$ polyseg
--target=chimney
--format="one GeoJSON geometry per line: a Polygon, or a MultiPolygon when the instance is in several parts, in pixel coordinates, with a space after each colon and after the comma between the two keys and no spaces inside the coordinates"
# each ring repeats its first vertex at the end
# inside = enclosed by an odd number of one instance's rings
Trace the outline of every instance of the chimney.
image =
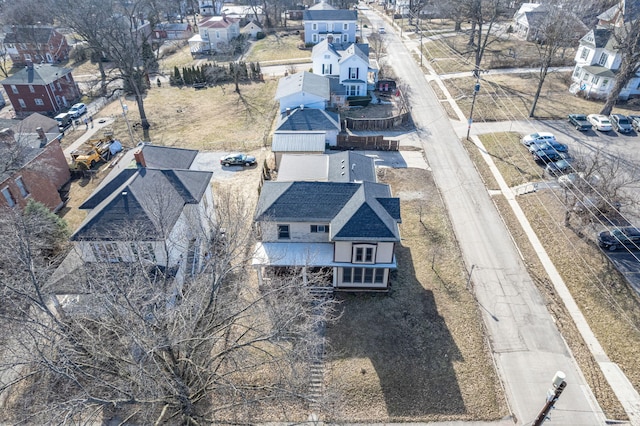
{"type": "Polygon", "coordinates": [[[333,44],[333,37],[332,35],[328,35],[327,38],[328,45],[329,44],[333,44]]]}
{"type": "Polygon", "coordinates": [[[301,104],[300,106],[300,110],[304,110],[304,104],[301,104]]]}
{"type": "Polygon", "coordinates": [[[0,149],[7,148],[13,146],[16,144],[15,135],[14,131],[8,128],[3,128],[5,129],[0,130],[0,149]]]}
{"type": "Polygon", "coordinates": [[[42,127],[37,127],[36,130],[39,139],[42,140],[46,141],[46,136],[44,131],[42,127]]]}
{"type": "Polygon", "coordinates": [[[227,23],[228,21],[226,17],[226,13],[224,12],[222,12],[221,15],[224,22],[227,23]]]}
{"type": "Polygon", "coordinates": [[[146,163],[143,155],[142,148],[134,153],[134,157],[136,162],[136,166],[139,168],[146,168],[146,163]]]}
{"type": "Polygon", "coordinates": [[[286,116],[289,116],[291,112],[291,108],[287,107],[286,110],[286,116]]]}
{"type": "Polygon", "coordinates": [[[33,68],[33,62],[31,60],[27,60],[25,61],[26,65],[26,68],[30,70],[34,69],[33,68]]]}

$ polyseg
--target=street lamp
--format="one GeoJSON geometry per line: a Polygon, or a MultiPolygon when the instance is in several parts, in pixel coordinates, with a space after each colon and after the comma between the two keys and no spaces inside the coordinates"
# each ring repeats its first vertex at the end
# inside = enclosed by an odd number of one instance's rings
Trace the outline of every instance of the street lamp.
{"type": "Polygon", "coordinates": [[[549,413],[560,396],[567,384],[565,381],[566,375],[561,371],[557,371],[553,379],[552,384],[554,389],[550,389],[548,392],[547,400],[543,408],[534,422],[532,426],[541,426],[548,417],[549,413]]]}

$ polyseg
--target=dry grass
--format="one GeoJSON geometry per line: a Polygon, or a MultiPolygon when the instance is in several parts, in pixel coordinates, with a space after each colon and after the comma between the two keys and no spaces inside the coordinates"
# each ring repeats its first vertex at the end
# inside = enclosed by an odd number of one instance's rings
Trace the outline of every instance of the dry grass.
{"type": "MultiPolygon", "coordinates": [[[[518,201],[579,306],[591,328],[613,362],[618,363],[636,388],[640,385],[640,366],[637,361],[640,344],[640,300],[589,237],[596,232],[589,227],[586,238],[582,232],[564,226],[564,208],[559,195],[550,190],[519,196],[518,201]]],[[[503,196],[494,196],[494,200],[525,260],[528,270],[546,301],[549,309],[569,346],[598,402],[609,418],[625,419],[626,415],[563,305],[527,238],[503,196]]],[[[505,150],[490,141],[502,138],[508,140],[510,134],[493,136],[486,135],[482,141],[495,160],[505,150]]],[[[471,155],[482,176],[490,173],[486,164],[478,155],[471,155]]],[[[500,170],[510,177],[512,166],[496,161],[500,170]]],[[[467,145],[471,153],[474,148],[467,145]]]]}
{"type": "Polygon", "coordinates": [[[327,365],[326,384],[336,404],[327,413],[333,421],[375,422],[497,419],[507,414],[489,352],[483,336],[482,323],[476,302],[466,287],[466,273],[443,205],[429,172],[416,169],[385,169],[381,181],[390,183],[396,196],[400,196],[403,221],[401,226],[402,242],[396,249],[398,269],[392,278],[392,290],[388,295],[340,294],[342,317],[326,331],[330,361],[327,365]]]}
{"type": "MultiPolygon", "coordinates": [[[[277,83],[271,79],[263,83],[240,84],[240,94],[234,93],[234,85],[222,85],[203,90],[170,87],[152,88],[145,97],[145,110],[151,126],[151,141],[156,144],[202,150],[251,150],[264,146],[272,126],[278,106],[273,99],[277,83]]],[[[120,103],[116,101],[105,107],[96,117],[114,117],[116,121],[113,126],[114,133],[128,144],[130,139],[120,103]]],[[[131,99],[126,99],[130,123],[134,125],[140,121],[135,102],[131,99]]],[[[142,131],[138,128],[133,129],[134,141],[143,140],[142,131]]]]}
{"type": "Polygon", "coordinates": [[[271,34],[264,38],[255,42],[246,56],[246,61],[251,62],[277,61],[280,60],[289,60],[293,58],[304,58],[311,61],[311,50],[304,50],[297,48],[300,44],[305,45],[301,37],[293,32],[285,36],[281,34],[271,34]]]}

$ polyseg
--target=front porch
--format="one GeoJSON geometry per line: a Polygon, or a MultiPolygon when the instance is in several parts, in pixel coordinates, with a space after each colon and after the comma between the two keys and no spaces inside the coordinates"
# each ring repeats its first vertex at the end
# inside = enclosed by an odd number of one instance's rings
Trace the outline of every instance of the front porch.
{"type": "Polygon", "coordinates": [[[303,282],[306,286],[308,282],[307,271],[313,268],[330,268],[332,273],[331,284],[334,290],[357,291],[388,291],[390,269],[397,269],[395,255],[392,263],[379,264],[371,264],[339,262],[334,262],[334,243],[297,243],[261,242],[256,244],[252,265],[257,270],[259,285],[263,286],[267,269],[275,268],[302,267],[303,282]]]}

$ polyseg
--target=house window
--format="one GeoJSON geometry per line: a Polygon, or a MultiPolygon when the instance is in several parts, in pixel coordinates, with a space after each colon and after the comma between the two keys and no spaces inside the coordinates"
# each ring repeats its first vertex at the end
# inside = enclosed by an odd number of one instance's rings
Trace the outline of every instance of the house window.
{"type": "Polygon", "coordinates": [[[41,106],[45,105],[44,104],[44,101],[40,98],[35,98],[34,100],[36,105],[41,106]]]}
{"type": "Polygon", "coordinates": [[[358,96],[359,93],[358,86],[354,85],[350,85],[348,86],[347,87],[347,96],[358,96]]]}
{"type": "Polygon", "coordinates": [[[218,31],[216,31],[216,39],[220,39],[221,37],[220,32],[218,31]]]}
{"type": "Polygon", "coordinates": [[[348,30],[348,23],[343,23],[343,30],[346,31],[348,30]]]}
{"type": "Polygon", "coordinates": [[[318,35],[316,34],[312,34],[312,41],[313,43],[317,43],[318,39],[318,35]]]}
{"type": "Polygon", "coordinates": [[[9,207],[13,207],[17,204],[16,203],[8,187],[4,187],[1,192],[5,199],[9,207]]]}
{"type": "Polygon", "coordinates": [[[583,48],[579,59],[586,60],[590,52],[588,48],[584,47],[583,48]]]}
{"type": "Polygon", "coordinates": [[[317,28],[317,23],[312,23],[312,29],[313,31],[317,31],[318,27],[317,28]]]}
{"type": "Polygon", "coordinates": [[[334,24],[332,23],[328,23],[327,26],[327,30],[328,32],[332,32],[334,27],[334,24]]]}
{"type": "Polygon", "coordinates": [[[330,60],[328,59],[330,59],[330,55],[326,54],[328,55],[324,55],[324,59],[330,60]]]}
{"type": "Polygon", "coordinates": [[[18,99],[19,104],[21,108],[26,108],[26,104],[24,100],[22,99],[18,99]]]}
{"type": "Polygon", "coordinates": [[[322,74],[325,75],[331,75],[332,73],[332,64],[323,64],[322,67],[322,74]]]}
{"type": "Polygon", "coordinates": [[[19,93],[18,90],[17,86],[13,85],[11,85],[11,89],[13,94],[17,94],[19,93]]]}
{"type": "Polygon", "coordinates": [[[376,245],[364,245],[360,244],[353,246],[352,259],[352,263],[375,263],[375,253],[376,245]]]}
{"type": "Polygon", "coordinates": [[[26,52],[24,55],[24,59],[27,61],[31,61],[32,59],[30,54],[26,54],[26,52]]]}
{"type": "Polygon", "coordinates": [[[342,275],[342,283],[353,284],[382,284],[384,281],[385,270],[377,268],[343,268],[342,275]]]}
{"type": "Polygon", "coordinates": [[[344,43],[348,42],[348,34],[343,34],[343,42],[346,42],[344,43]]]}
{"type": "Polygon", "coordinates": [[[595,86],[598,82],[599,80],[599,77],[597,76],[593,76],[592,81],[592,82],[595,86]]]}
{"type": "Polygon", "coordinates": [[[576,69],[574,71],[573,76],[577,78],[579,78],[579,77],[581,70],[580,68],[576,67],[576,69]]]}
{"type": "Polygon", "coordinates": [[[19,189],[22,197],[25,198],[29,195],[29,193],[23,181],[22,177],[17,177],[15,180],[15,182],[19,189]]]}
{"type": "Polygon", "coordinates": [[[62,86],[61,86],[60,82],[55,83],[57,84],[57,87],[60,92],[62,90],[62,86]]]}
{"type": "Polygon", "coordinates": [[[151,243],[131,243],[130,245],[133,255],[134,259],[141,260],[146,260],[151,262],[156,263],[156,258],[153,246],[151,243]]]}
{"type": "Polygon", "coordinates": [[[310,225],[310,232],[313,233],[328,233],[329,231],[329,226],[327,225],[310,225]]]}
{"type": "Polygon", "coordinates": [[[109,262],[113,263],[122,262],[122,258],[120,255],[118,245],[114,242],[109,243],[92,243],[91,247],[97,262],[109,262]]]}
{"type": "Polygon", "coordinates": [[[67,82],[71,82],[71,79],[70,74],[66,74],[65,77],[67,81],[67,82]]]}
{"type": "Polygon", "coordinates": [[[602,87],[607,87],[609,82],[609,79],[604,79],[602,85],[602,87]]]}
{"type": "Polygon", "coordinates": [[[607,61],[608,57],[609,56],[605,53],[602,53],[600,57],[599,64],[599,65],[604,66],[607,61]]]}
{"type": "Polygon", "coordinates": [[[278,234],[278,239],[290,239],[290,234],[289,225],[283,225],[279,224],[278,226],[277,224],[278,234]]]}
{"type": "Polygon", "coordinates": [[[357,67],[355,68],[349,68],[349,78],[352,79],[357,79],[358,77],[358,73],[359,69],[357,67]]]}
{"type": "Polygon", "coordinates": [[[34,89],[33,85],[29,84],[31,85],[28,85],[30,93],[35,93],[35,89],[34,89]]]}

